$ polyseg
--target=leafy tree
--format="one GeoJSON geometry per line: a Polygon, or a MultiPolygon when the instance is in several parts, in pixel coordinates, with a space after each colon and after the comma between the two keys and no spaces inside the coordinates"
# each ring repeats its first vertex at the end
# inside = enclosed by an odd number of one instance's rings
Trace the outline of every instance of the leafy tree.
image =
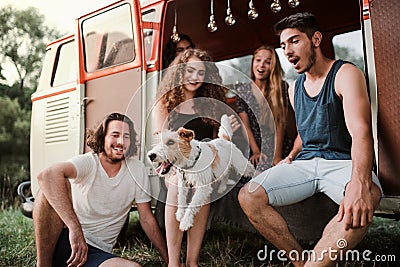
{"type": "Polygon", "coordinates": [[[24,10],[17,10],[10,6],[0,8],[0,152],[0,199],[2,204],[7,203],[13,203],[13,198],[15,194],[15,186],[23,180],[29,179],[29,167],[30,113],[31,103],[30,96],[36,89],[45,52],[46,43],[60,36],[57,31],[44,25],[44,16],[39,14],[37,9],[30,7],[24,10]],[[6,68],[13,68],[18,76],[18,80],[7,80],[2,71],[6,68]]]}
{"type": "Polygon", "coordinates": [[[30,112],[21,108],[17,100],[17,99],[12,100],[8,97],[0,97],[0,181],[0,196],[1,204],[13,203],[13,198],[15,194],[15,188],[18,183],[29,178],[29,139],[30,123],[29,125],[30,112]]]}
{"type": "MultiPolygon", "coordinates": [[[[49,41],[54,39],[60,35],[57,30],[50,28],[44,24],[44,16],[39,14],[37,8],[29,7],[24,10],[20,10],[7,6],[0,9],[0,71],[5,68],[6,64],[13,67],[18,75],[18,79],[9,89],[7,93],[2,92],[2,95],[7,95],[11,97],[17,97],[22,107],[30,108],[30,96],[36,87],[40,73],[42,60],[44,56],[46,44],[49,41]]],[[[5,84],[5,77],[0,74],[0,82],[5,84]]],[[[10,84],[13,81],[6,81],[10,84]]]]}

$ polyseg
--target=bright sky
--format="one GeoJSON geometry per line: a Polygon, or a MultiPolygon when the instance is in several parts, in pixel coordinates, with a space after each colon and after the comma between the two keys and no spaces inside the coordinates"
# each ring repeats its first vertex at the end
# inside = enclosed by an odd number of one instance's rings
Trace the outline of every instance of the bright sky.
{"type": "Polygon", "coordinates": [[[63,33],[68,33],[73,32],[74,28],[75,18],[95,9],[105,6],[111,3],[116,2],[116,0],[0,0],[0,7],[11,5],[18,9],[26,9],[29,5],[37,8],[41,14],[45,16],[47,25],[52,26],[58,29],[63,33]]]}

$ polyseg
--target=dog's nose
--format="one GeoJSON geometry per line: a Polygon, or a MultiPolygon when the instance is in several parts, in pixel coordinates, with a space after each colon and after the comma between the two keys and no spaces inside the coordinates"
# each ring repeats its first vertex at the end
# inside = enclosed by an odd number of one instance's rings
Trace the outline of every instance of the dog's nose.
{"type": "Polygon", "coordinates": [[[156,158],[156,154],[154,153],[152,153],[148,155],[149,159],[152,161],[156,158]]]}

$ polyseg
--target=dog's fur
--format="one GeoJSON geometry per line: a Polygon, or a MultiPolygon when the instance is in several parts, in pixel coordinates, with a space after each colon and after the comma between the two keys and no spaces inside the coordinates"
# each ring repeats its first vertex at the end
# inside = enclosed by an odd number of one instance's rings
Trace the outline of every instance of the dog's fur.
{"type": "Polygon", "coordinates": [[[199,210],[201,206],[208,202],[213,189],[211,184],[216,181],[220,182],[218,192],[220,194],[226,190],[230,169],[234,169],[239,175],[252,176],[255,171],[253,165],[247,160],[239,149],[231,141],[232,129],[228,115],[223,115],[221,119],[221,125],[219,129],[218,138],[207,142],[202,142],[194,139],[195,135],[193,131],[181,127],[175,132],[168,130],[159,133],[160,141],[154,148],[149,151],[147,155],[152,163],[158,163],[159,165],[156,171],[160,176],[173,175],[178,175],[178,208],[176,214],[176,218],[180,223],[180,228],[183,232],[193,226],[193,220],[195,215],[199,210]],[[194,194],[188,206],[187,205],[187,195],[192,186],[195,190],[194,194]]]}

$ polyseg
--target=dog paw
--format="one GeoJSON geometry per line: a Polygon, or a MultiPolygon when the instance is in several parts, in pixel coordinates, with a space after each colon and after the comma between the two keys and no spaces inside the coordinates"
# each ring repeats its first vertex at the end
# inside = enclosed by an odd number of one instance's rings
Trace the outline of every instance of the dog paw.
{"type": "Polygon", "coordinates": [[[176,214],[175,213],[176,217],[177,221],[178,221],[180,222],[184,215],[185,211],[183,208],[178,208],[176,214]]]}
{"type": "Polygon", "coordinates": [[[182,218],[181,222],[180,220],[180,224],[179,226],[180,230],[185,231],[186,231],[192,227],[193,225],[193,219],[191,219],[186,216],[187,217],[182,218]]]}

